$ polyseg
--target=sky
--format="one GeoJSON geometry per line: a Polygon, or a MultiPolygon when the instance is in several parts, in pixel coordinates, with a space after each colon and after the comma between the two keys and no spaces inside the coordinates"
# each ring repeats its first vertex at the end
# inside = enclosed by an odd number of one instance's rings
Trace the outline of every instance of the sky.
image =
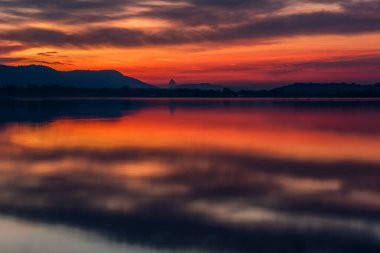
{"type": "Polygon", "coordinates": [[[296,82],[342,82],[373,83],[380,82],[380,0],[106,0],[0,0],[0,64],[17,65],[40,64],[66,71],[76,69],[96,70],[103,69],[114,69],[152,84],[165,85],[172,77],[179,83],[197,83],[204,82],[234,85],[285,84],[296,82]]]}

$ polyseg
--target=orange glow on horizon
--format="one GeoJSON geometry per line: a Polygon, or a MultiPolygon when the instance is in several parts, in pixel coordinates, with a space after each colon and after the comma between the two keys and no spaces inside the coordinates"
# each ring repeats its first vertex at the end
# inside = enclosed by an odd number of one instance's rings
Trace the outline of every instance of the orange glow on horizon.
{"type": "Polygon", "coordinates": [[[11,20],[0,25],[0,44],[5,45],[1,52],[0,64],[18,65],[37,64],[47,65],[59,70],[88,70],[115,69],[125,74],[155,85],[163,85],[173,78],[180,84],[189,83],[209,83],[233,85],[278,84],[287,84],[295,82],[344,82],[375,83],[380,81],[380,74],[378,70],[380,62],[380,33],[376,24],[378,15],[369,11],[376,8],[373,1],[340,1],[322,2],[301,0],[303,1],[261,1],[257,3],[250,1],[229,1],[225,2],[184,0],[176,2],[164,0],[160,1],[143,0],[139,1],[118,1],[114,3],[83,1],[72,1],[72,5],[62,2],[32,4],[7,1],[8,5],[0,6],[0,20],[11,20]],[[52,51],[58,52],[52,56],[43,53],[52,51]],[[52,9],[57,12],[57,17],[51,16],[52,9]]]}
{"type": "Polygon", "coordinates": [[[216,44],[197,44],[191,45],[138,47],[126,49],[121,49],[109,47],[91,48],[84,50],[69,47],[63,48],[36,48],[24,50],[11,55],[15,57],[24,57],[30,60],[24,60],[21,64],[32,64],[37,63],[46,65],[50,62],[55,62],[49,65],[56,69],[66,71],[78,69],[94,70],[109,69],[115,69],[126,75],[135,77],[149,83],[158,84],[166,84],[170,78],[176,79],[178,83],[206,82],[226,84],[245,84],[308,82],[323,82],[327,81],[336,82],[370,82],[378,77],[377,65],[363,65],[354,61],[369,57],[375,57],[380,55],[380,47],[377,42],[380,38],[379,34],[350,37],[338,36],[300,37],[275,41],[267,44],[243,43],[233,43],[227,46],[223,46],[216,44]],[[38,55],[39,52],[56,51],[60,53],[49,57],[38,55]],[[337,62],[336,66],[323,68],[323,64],[331,62],[337,62]],[[339,61],[353,61],[352,65],[344,63],[339,67],[339,61]]]}

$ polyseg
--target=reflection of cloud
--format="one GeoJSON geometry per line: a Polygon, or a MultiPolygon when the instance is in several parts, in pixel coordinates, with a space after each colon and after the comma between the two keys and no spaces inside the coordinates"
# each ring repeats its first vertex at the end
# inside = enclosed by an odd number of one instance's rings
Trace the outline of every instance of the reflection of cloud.
{"type": "MultiPolygon", "coordinates": [[[[320,162],[303,162],[251,154],[241,155],[231,153],[187,150],[180,151],[156,149],[128,149],[124,148],[119,150],[99,151],[85,150],[55,150],[51,151],[22,149],[15,154],[7,153],[2,156],[2,168],[4,172],[12,171],[20,176],[34,177],[32,187],[39,187],[38,192],[45,192],[49,195],[61,195],[49,189],[39,188],[60,185],[63,182],[62,189],[75,189],[68,183],[74,183],[83,190],[96,197],[96,192],[110,192],[105,189],[119,187],[121,182],[125,181],[123,188],[116,188],[114,193],[124,190],[138,190],[142,194],[152,194],[156,196],[156,191],[183,197],[183,193],[190,198],[206,198],[217,199],[230,196],[239,195],[243,198],[268,194],[274,197],[281,191],[281,199],[292,201],[297,207],[297,200],[305,203],[331,201],[348,198],[358,189],[365,189],[370,192],[377,192],[377,175],[380,168],[375,164],[336,162],[331,164],[320,162]],[[102,186],[107,187],[91,193],[87,187],[88,182],[95,187],[102,186]],[[161,187],[169,188],[173,185],[173,191],[168,190],[160,191],[161,187]],[[59,180],[52,183],[52,179],[59,180]],[[35,180],[40,181],[37,185],[35,180]]],[[[18,185],[23,188],[29,181],[21,181],[9,189],[16,189],[18,185]]],[[[21,195],[32,193],[28,185],[21,195]]],[[[287,208],[292,207],[289,202],[287,208]]],[[[368,203],[370,211],[372,206],[368,203]]],[[[41,198],[38,194],[34,197],[41,198]]],[[[4,192],[10,191],[5,188],[4,192]]],[[[308,211],[313,212],[312,208],[308,211]]],[[[85,199],[82,204],[86,203],[85,199]]]]}
{"type": "Polygon", "coordinates": [[[357,219],[348,219],[333,217],[328,217],[316,216],[277,211],[269,208],[256,207],[239,203],[220,203],[198,202],[200,203],[195,203],[189,207],[191,210],[206,216],[210,219],[217,220],[223,223],[240,224],[238,225],[246,226],[259,225],[285,227],[296,227],[301,230],[315,229],[334,230],[353,230],[364,234],[368,234],[378,240],[380,239],[380,223],[376,222],[357,219]],[[371,234],[367,232],[371,230],[371,234]]]}
{"type": "Polygon", "coordinates": [[[302,194],[303,193],[324,192],[324,191],[328,192],[330,191],[332,192],[337,191],[341,188],[341,184],[339,180],[317,180],[310,178],[299,178],[289,177],[283,176],[285,177],[279,177],[276,179],[276,183],[283,186],[284,190],[302,194]]]}
{"type": "MultiPolygon", "coordinates": [[[[375,117],[378,110],[377,103],[370,103],[363,107],[346,103],[334,106],[313,102],[300,108],[299,103],[258,101],[204,101],[174,100],[177,112],[174,117],[167,112],[168,101],[159,100],[154,102],[120,101],[109,104],[98,101],[103,109],[96,114],[86,111],[76,119],[59,119],[52,122],[45,122],[55,118],[74,116],[76,105],[91,107],[91,102],[81,103],[77,102],[61,107],[51,107],[44,109],[60,112],[35,124],[4,124],[0,137],[0,212],[23,218],[62,224],[96,232],[112,240],[165,248],[181,249],[198,247],[202,250],[253,252],[299,252],[299,245],[304,245],[305,250],[318,252],[340,250],[347,252],[379,250],[379,204],[380,162],[341,155],[332,160],[315,157],[301,159],[296,155],[282,156],[251,147],[255,142],[269,140],[280,150],[289,147],[281,139],[291,140],[295,148],[307,133],[315,131],[344,139],[345,143],[337,143],[337,148],[362,138],[371,140],[372,145],[378,145],[378,123],[375,117]],[[249,144],[238,149],[234,148],[235,143],[240,144],[253,133],[259,137],[264,130],[280,138],[251,138],[249,144]],[[372,133],[355,124],[341,130],[347,123],[358,119],[362,122],[373,122],[372,133]],[[283,138],[290,132],[297,138],[283,138]],[[131,109],[133,113],[137,107],[139,114],[128,115],[131,109]],[[349,107],[350,119],[343,113],[349,107]],[[82,120],[92,115],[97,119],[82,120]],[[191,142],[183,136],[191,137],[191,142]]],[[[45,103],[38,102],[39,108],[46,108],[45,103]]],[[[30,122],[21,117],[20,122],[30,122]]]]}
{"type": "MultiPolygon", "coordinates": [[[[183,248],[192,244],[207,248],[221,247],[225,249],[239,249],[246,252],[256,249],[263,250],[268,248],[271,240],[277,241],[279,250],[290,237],[298,242],[312,240],[308,247],[319,249],[318,244],[328,238],[344,237],[343,243],[355,248],[362,244],[362,237],[369,241],[378,237],[378,222],[368,222],[368,214],[372,215],[372,220],[377,219],[379,208],[369,203],[361,202],[360,209],[350,213],[346,210],[355,210],[357,203],[350,196],[363,187],[360,182],[367,182],[365,190],[375,195],[378,189],[372,187],[379,183],[377,174],[380,169],[378,165],[312,162],[302,162],[250,154],[246,155],[205,150],[172,150],[126,149],[102,151],[90,150],[34,150],[29,148],[14,150],[10,147],[9,151],[1,155],[0,208],[3,212],[21,217],[49,222],[61,222],[68,225],[97,231],[112,238],[140,244],[168,246],[183,248]],[[209,232],[218,237],[228,236],[232,240],[219,244],[215,241],[206,239],[209,232]],[[259,234],[264,240],[258,245],[254,233],[259,234]],[[251,242],[245,245],[241,239],[241,235],[251,242]],[[341,187],[335,187],[335,182],[340,182],[341,187]],[[156,235],[160,237],[159,241],[153,240],[156,235]],[[349,230],[350,237],[343,236],[349,230]],[[237,228],[242,221],[245,225],[237,228]],[[329,206],[335,209],[322,209],[329,206]]],[[[322,244],[327,247],[342,246],[339,242],[332,241],[322,244]]]]}

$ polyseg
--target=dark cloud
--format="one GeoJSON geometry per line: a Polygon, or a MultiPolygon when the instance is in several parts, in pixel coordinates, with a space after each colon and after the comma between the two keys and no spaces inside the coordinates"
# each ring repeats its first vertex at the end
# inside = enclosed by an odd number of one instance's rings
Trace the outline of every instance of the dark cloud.
{"type": "Polygon", "coordinates": [[[119,0],[105,1],[56,1],[17,0],[13,1],[1,1],[3,12],[13,17],[17,17],[31,21],[48,21],[56,24],[61,23],[82,25],[84,30],[73,32],[63,31],[58,28],[50,30],[30,27],[0,31],[0,38],[7,40],[23,43],[29,46],[76,46],[80,47],[104,45],[109,46],[124,47],[152,45],[168,45],[198,42],[219,42],[233,40],[249,40],[256,42],[276,38],[303,35],[315,35],[336,34],[340,35],[368,33],[380,31],[380,19],[378,14],[379,6],[378,1],[313,1],[317,3],[336,4],[341,5],[342,11],[336,12],[299,13],[287,15],[278,15],[278,11],[294,2],[287,0],[234,1],[230,0],[221,1],[209,0],[205,1],[197,0],[189,0],[179,3],[175,1],[167,1],[165,5],[154,4],[150,1],[119,0]],[[163,28],[158,31],[151,31],[132,28],[122,28],[109,26],[105,21],[110,20],[119,20],[133,17],[152,18],[168,21],[175,24],[175,28],[163,28]],[[86,26],[95,22],[102,22],[97,28],[86,26]],[[141,7],[140,11],[127,11],[133,7],[141,7]],[[35,11],[25,11],[31,8],[35,11]]]}
{"type": "Polygon", "coordinates": [[[37,60],[33,60],[34,63],[48,65],[74,65],[72,64],[67,62],[57,61],[47,61],[37,60]]]}
{"type": "Polygon", "coordinates": [[[4,45],[0,46],[0,54],[5,54],[20,50],[25,49],[25,46],[19,45],[4,45]]]}
{"type": "Polygon", "coordinates": [[[256,41],[281,37],[303,35],[344,34],[353,34],[378,31],[380,28],[380,18],[342,14],[320,13],[310,14],[279,17],[263,20],[250,24],[246,24],[239,26],[225,28],[197,30],[175,29],[170,29],[154,33],[150,33],[134,29],[113,28],[107,27],[91,29],[75,33],[67,33],[55,30],[39,29],[25,29],[9,31],[0,33],[0,38],[19,42],[37,46],[43,45],[72,46],[93,46],[104,45],[124,47],[133,46],[156,45],[167,45],[197,42],[223,41],[245,39],[250,39],[256,41]]]}
{"type": "Polygon", "coordinates": [[[197,0],[188,1],[189,5],[181,7],[157,7],[142,13],[139,15],[146,17],[153,17],[161,19],[168,20],[187,26],[215,26],[245,23],[257,19],[257,14],[270,14],[286,6],[286,1],[277,0],[241,1],[233,1],[229,0],[225,1],[217,1],[211,0],[207,1],[197,0]]]}
{"type": "Polygon", "coordinates": [[[54,56],[59,53],[55,51],[50,51],[48,52],[43,52],[37,53],[37,55],[41,56],[52,57],[50,56],[54,56]]]}
{"type": "Polygon", "coordinates": [[[380,2],[376,0],[371,0],[373,1],[342,1],[341,4],[344,9],[349,12],[355,13],[359,13],[369,15],[376,16],[380,15],[380,2]]]}
{"type": "Polygon", "coordinates": [[[52,21],[58,23],[75,23],[79,24],[84,23],[98,22],[122,18],[126,16],[119,12],[124,8],[136,2],[135,0],[118,0],[102,1],[96,0],[80,1],[76,0],[60,1],[52,0],[54,1],[42,0],[23,0],[7,1],[1,0],[0,3],[1,8],[4,14],[10,15],[10,22],[15,19],[36,21],[52,21]]]}
{"type": "Polygon", "coordinates": [[[28,58],[18,57],[0,57],[0,64],[7,64],[20,62],[27,59],[28,58]]]}

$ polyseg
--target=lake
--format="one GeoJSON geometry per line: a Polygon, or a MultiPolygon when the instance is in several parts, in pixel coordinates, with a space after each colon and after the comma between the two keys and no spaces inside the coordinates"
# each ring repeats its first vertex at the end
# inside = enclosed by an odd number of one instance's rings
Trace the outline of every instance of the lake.
{"type": "Polygon", "coordinates": [[[0,253],[104,253],[132,252],[136,253],[177,252],[206,253],[210,252],[285,253],[320,253],[380,252],[380,100],[319,99],[88,99],[63,99],[59,100],[12,100],[0,102],[0,253]]]}

